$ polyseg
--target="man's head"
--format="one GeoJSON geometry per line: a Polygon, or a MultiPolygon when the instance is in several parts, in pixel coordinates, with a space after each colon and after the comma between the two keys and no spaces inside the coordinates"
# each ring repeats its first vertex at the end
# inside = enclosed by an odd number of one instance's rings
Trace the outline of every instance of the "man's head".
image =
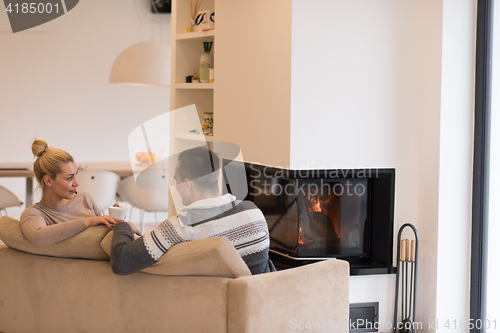
{"type": "Polygon", "coordinates": [[[218,185],[220,164],[218,156],[206,147],[197,147],[182,152],[179,155],[174,177],[177,189],[182,197],[183,205],[188,205],[196,201],[207,198],[221,196],[218,185]]]}

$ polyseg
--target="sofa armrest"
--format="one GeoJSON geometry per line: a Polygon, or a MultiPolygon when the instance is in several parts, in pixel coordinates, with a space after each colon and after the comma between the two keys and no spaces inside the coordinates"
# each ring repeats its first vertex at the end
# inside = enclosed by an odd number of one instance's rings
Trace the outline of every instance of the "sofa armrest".
{"type": "Polygon", "coordinates": [[[234,279],[229,282],[228,301],[228,333],[257,332],[284,332],[300,330],[315,331],[329,331],[347,333],[349,317],[349,264],[345,261],[332,259],[291,269],[275,272],[234,279]]]}

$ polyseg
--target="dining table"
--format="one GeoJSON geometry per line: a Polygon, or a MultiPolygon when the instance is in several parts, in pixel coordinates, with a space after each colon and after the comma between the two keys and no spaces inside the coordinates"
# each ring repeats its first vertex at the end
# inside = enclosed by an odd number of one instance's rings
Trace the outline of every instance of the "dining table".
{"type": "MultiPolygon", "coordinates": [[[[33,163],[0,163],[0,177],[13,177],[24,178],[26,179],[25,186],[26,190],[25,207],[32,206],[33,179],[35,176],[33,169],[33,163]]],[[[123,162],[122,160],[117,162],[99,162],[77,163],[78,170],[102,170],[115,172],[120,178],[124,178],[133,174],[132,166],[130,161],[123,162]]]]}

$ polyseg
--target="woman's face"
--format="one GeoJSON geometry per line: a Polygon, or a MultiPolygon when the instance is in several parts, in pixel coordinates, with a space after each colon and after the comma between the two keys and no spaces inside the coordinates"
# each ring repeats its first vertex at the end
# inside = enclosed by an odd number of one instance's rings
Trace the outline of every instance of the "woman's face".
{"type": "Polygon", "coordinates": [[[50,184],[45,188],[50,190],[54,194],[59,197],[65,199],[72,199],[75,195],[76,189],[79,184],[76,179],[76,175],[78,170],[76,164],[73,162],[69,162],[67,163],[63,163],[61,167],[62,172],[56,175],[55,179],[51,179],[50,184]]]}

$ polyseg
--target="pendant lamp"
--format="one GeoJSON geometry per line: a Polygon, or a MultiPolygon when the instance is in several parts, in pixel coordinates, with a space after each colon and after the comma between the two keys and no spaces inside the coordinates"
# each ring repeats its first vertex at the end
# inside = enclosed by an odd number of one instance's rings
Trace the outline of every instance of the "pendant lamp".
{"type": "Polygon", "coordinates": [[[133,45],[122,52],[115,60],[112,67],[109,80],[110,83],[118,83],[134,85],[170,87],[170,48],[163,44],[152,42],[142,42],[133,45]]]}

